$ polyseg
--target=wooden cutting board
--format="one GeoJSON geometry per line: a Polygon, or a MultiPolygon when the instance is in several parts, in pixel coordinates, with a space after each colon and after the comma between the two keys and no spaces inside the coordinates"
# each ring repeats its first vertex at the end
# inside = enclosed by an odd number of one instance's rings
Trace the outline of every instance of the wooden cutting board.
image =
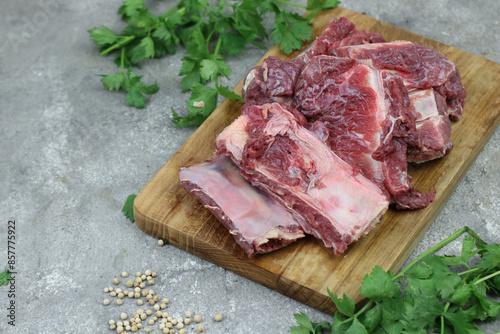
{"type": "MultiPolygon", "coordinates": [[[[327,294],[327,288],[337,295],[346,294],[358,302],[362,299],[359,290],[362,279],[376,264],[386,270],[397,271],[402,266],[500,122],[500,64],[426,38],[344,8],[338,8],[321,14],[315,18],[314,36],[319,35],[335,17],[346,16],[360,29],[366,29],[380,33],[389,41],[406,40],[429,46],[448,56],[459,68],[468,95],[462,119],[452,125],[452,140],[455,145],[449,156],[409,170],[416,188],[426,192],[436,188],[436,200],[425,209],[413,211],[389,211],[373,231],[365,238],[352,245],[343,256],[335,256],[319,241],[311,237],[307,237],[281,250],[249,259],[226,229],[196,200],[181,187],[178,180],[178,171],[180,167],[198,163],[209,157],[214,151],[215,137],[240,114],[242,103],[226,99],[146,185],[137,196],[134,203],[134,217],[139,228],[154,237],[167,239],[170,244],[218,265],[319,310],[329,313],[334,312],[334,305],[327,294]]],[[[296,54],[287,57],[274,46],[263,58],[272,55],[284,58],[293,58],[296,54]]],[[[242,86],[241,82],[234,90],[240,94],[242,86]]]]}

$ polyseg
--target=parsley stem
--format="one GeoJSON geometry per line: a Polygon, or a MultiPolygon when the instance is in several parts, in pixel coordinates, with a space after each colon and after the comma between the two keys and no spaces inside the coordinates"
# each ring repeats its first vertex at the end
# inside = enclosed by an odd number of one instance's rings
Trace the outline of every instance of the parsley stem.
{"type": "Polygon", "coordinates": [[[371,300],[365,304],[354,316],[354,318],[356,318],[360,316],[362,314],[367,310],[372,307],[372,306],[375,302],[372,300],[371,300]]]}
{"type": "Polygon", "coordinates": [[[476,272],[482,270],[479,268],[474,268],[469,270],[468,270],[458,273],[459,276],[465,275],[467,274],[476,272]]]}
{"type": "Polygon", "coordinates": [[[261,49],[266,49],[268,48],[264,45],[258,43],[252,40],[251,40],[248,42],[255,46],[259,47],[261,49]]]}
{"type": "Polygon", "coordinates": [[[478,280],[474,282],[474,285],[476,285],[484,281],[494,277],[498,275],[500,275],[500,270],[498,271],[497,271],[489,275],[485,276],[478,280]]]}
{"type": "Polygon", "coordinates": [[[215,60],[216,60],[222,43],[222,39],[220,35],[218,38],[218,39],[215,50],[214,51],[214,55],[213,53],[214,59],[215,60]]]}
{"type": "Polygon", "coordinates": [[[301,8],[306,9],[307,9],[307,6],[302,5],[287,1],[283,0],[275,0],[275,2],[280,3],[286,5],[288,5],[301,8]]]}
{"type": "Polygon", "coordinates": [[[440,333],[444,334],[444,317],[448,309],[451,304],[449,301],[445,304],[445,305],[444,309],[440,317],[441,321],[441,329],[440,333]]]}
{"type": "Polygon", "coordinates": [[[121,54],[121,71],[124,75],[124,65],[125,51],[125,47],[122,47],[121,54]]]}
{"type": "Polygon", "coordinates": [[[478,237],[476,233],[469,228],[465,226],[448,237],[425,252],[419,256],[407,266],[397,275],[393,277],[393,281],[404,276],[406,272],[418,263],[424,258],[432,254],[457,238],[464,233],[467,232],[479,243],[484,243],[484,241],[478,237]]]}
{"type": "Polygon", "coordinates": [[[135,39],[135,36],[127,36],[127,37],[123,39],[119,42],[102,51],[100,54],[102,56],[106,55],[112,51],[121,47],[123,47],[134,39],[135,39]]]}

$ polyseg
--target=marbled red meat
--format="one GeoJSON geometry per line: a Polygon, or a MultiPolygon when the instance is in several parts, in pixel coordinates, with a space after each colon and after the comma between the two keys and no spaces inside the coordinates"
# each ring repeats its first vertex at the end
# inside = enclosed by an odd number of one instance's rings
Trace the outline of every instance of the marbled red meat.
{"type": "Polygon", "coordinates": [[[229,156],[239,167],[244,178],[274,198],[295,215],[302,217],[299,221],[305,232],[311,234],[320,239],[338,255],[345,251],[348,245],[368,233],[379,220],[388,208],[389,201],[377,185],[361,175],[356,168],[352,167],[332,152],[324,142],[326,132],[320,122],[306,129],[303,125],[307,123],[303,116],[297,111],[280,104],[275,103],[259,106],[246,104],[243,108],[242,115],[217,137],[216,146],[218,152],[229,156]]]}
{"type": "Polygon", "coordinates": [[[414,189],[407,171],[406,150],[408,144],[416,145],[417,141],[414,116],[406,89],[400,77],[389,72],[380,71],[371,65],[371,61],[360,61],[353,59],[328,56],[315,56],[310,59],[297,80],[294,98],[295,106],[311,121],[322,121],[329,131],[328,146],[343,160],[360,169],[364,176],[377,183],[390,194],[393,201],[399,208],[419,208],[427,206],[433,198],[432,193],[427,196],[414,189]],[[404,203],[400,203],[399,198],[404,198],[404,203]],[[413,204],[410,198],[415,198],[413,204]]]}
{"type": "Polygon", "coordinates": [[[442,95],[437,94],[433,88],[424,90],[417,90],[410,92],[409,97],[417,115],[416,122],[416,128],[418,139],[418,143],[408,148],[408,154],[407,161],[415,163],[421,163],[443,157],[450,152],[453,147],[451,140],[451,123],[446,114],[446,102],[442,95]]]}
{"type": "Polygon", "coordinates": [[[297,57],[307,62],[311,57],[319,55],[334,55],[336,49],[342,46],[386,42],[383,36],[377,33],[366,30],[357,30],[354,24],[345,17],[341,17],[332,21],[320,36],[312,43],[310,47],[297,57]]]}
{"type": "Polygon", "coordinates": [[[247,103],[258,104],[277,102],[289,104],[293,95],[295,82],[305,63],[301,59],[283,60],[272,56],[265,59],[262,65],[254,68],[247,74],[242,92],[242,96],[247,103]]]}
{"type": "Polygon", "coordinates": [[[368,44],[362,45],[353,45],[336,48],[335,53],[338,56],[347,57],[355,59],[371,59],[375,67],[385,70],[393,71],[400,75],[409,90],[435,88],[446,100],[448,108],[447,113],[451,119],[456,120],[460,119],[462,112],[466,94],[465,90],[461,82],[461,78],[457,68],[446,56],[429,47],[405,41],[399,41],[397,42],[368,44]]]}

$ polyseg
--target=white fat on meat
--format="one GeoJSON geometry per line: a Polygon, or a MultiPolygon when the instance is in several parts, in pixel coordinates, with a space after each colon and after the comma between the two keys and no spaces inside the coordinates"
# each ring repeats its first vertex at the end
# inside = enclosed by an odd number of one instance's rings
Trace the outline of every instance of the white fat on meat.
{"type": "Polygon", "coordinates": [[[236,241],[245,251],[250,258],[259,253],[265,253],[282,247],[305,236],[302,229],[292,215],[273,199],[267,196],[263,192],[252,186],[240,175],[239,170],[230,159],[224,156],[219,156],[212,160],[180,169],[179,176],[181,184],[186,190],[203,203],[206,208],[210,210],[229,231],[234,237],[236,241]]]}

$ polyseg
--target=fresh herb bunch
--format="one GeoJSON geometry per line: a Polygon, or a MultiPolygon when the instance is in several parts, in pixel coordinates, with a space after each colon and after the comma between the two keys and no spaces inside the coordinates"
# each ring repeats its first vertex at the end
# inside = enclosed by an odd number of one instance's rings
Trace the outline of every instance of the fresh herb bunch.
{"type": "Polygon", "coordinates": [[[146,59],[158,58],[175,53],[179,44],[185,45],[185,53],[179,75],[184,77],[181,82],[183,91],[192,91],[188,102],[188,116],[180,117],[173,109],[173,123],[177,126],[189,126],[200,125],[212,112],[216,107],[219,94],[227,98],[238,99],[242,98],[224,86],[220,86],[218,80],[219,76],[229,78],[231,70],[224,59],[239,53],[249,44],[264,48],[258,41],[269,36],[262,22],[262,17],[267,13],[274,15],[274,22],[271,28],[271,36],[274,44],[279,44],[282,51],[289,55],[293,50],[302,48],[303,42],[311,39],[312,24],[311,19],[322,10],[336,7],[341,2],[336,0],[308,0],[305,6],[282,0],[236,0],[230,1],[218,0],[214,6],[207,0],[180,0],[160,16],[152,14],[144,5],[143,0],[126,0],[117,12],[128,25],[118,34],[104,26],[89,30],[90,37],[101,50],[103,56],[113,53],[118,53],[115,63],[122,68],[120,72],[102,76],[101,80],[105,88],[111,90],[123,90],[127,92],[126,98],[128,105],[142,108],[146,105],[146,95],[155,94],[158,90],[157,83],[147,85],[141,82],[142,77],[132,72],[132,67],[138,67],[140,62],[146,59]],[[310,12],[304,17],[286,10],[287,6],[300,7],[310,12]],[[214,82],[214,88],[206,86],[207,82],[214,82]]]}
{"type": "Polygon", "coordinates": [[[427,328],[437,333],[481,333],[472,322],[493,320],[498,318],[500,310],[500,303],[488,299],[488,294],[500,296],[500,244],[489,245],[479,238],[470,228],[464,227],[424,253],[395,275],[390,271],[386,272],[377,266],[362,280],[361,294],[367,298],[368,302],[356,312],[356,304],[344,294],[342,299],[327,290],[337,309],[332,322],[312,323],[304,313],[294,315],[299,325],[291,328],[291,334],[350,333],[387,333],[391,334],[412,333],[427,333],[427,328]],[[434,253],[466,232],[470,234],[463,238],[461,256],[439,256],[434,253]],[[480,258],[476,265],[471,265],[477,254],[480,258]]]}

